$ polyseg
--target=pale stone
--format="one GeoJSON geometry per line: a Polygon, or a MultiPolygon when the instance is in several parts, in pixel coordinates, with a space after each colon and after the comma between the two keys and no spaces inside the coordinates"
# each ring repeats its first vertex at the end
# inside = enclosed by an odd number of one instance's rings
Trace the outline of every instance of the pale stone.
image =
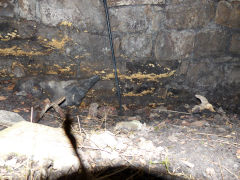
{"type": "Polygon", "coordinates": [[[119,8],[115,9],[111,9],[109,10],[111,17],[111,23],[112,31],[129,32],[139,32],[147,30],[148,27],[151,22],[151,18],[147,17],[144,6],[140,6],[134,7],[128,6],[124,7],[126,6],[119,8]]]}
{"type": "Polygon", "coordinates": [[[6,126],[8,126],[6,127],[11,126],[19,122],[24,121],[26,121],[18,114],[13,112],[2,110],[0,110],[0,125],[6,126]]]}
{"type": "Polygon", "coordinates": [[[152,40],[150,35],[142,34],[140,35],[127,35],[123,37],[121,44],[122,49],[125,53],[125,54],[129,56],[142,57],[149,57],[151,56],[152,46],[152,40]]]}
{"type": "Polygon", "coordinates": [[[52,160],[53,162],[53,167],[57,169],[70,169],[71,167],[78,168],[79,166],[78,158],[74,154],[74,152],[70,143],[63,130],[59,128],[54,128],[30,122],[22,121],[0,132],[0,142],[1,146],[0,150],[0,154],[4,156],[13,153],[20,155],[25,155],[28,157],[32,157],[33,160],[39,163],[39,165],[44,165],[47,159],[52,160]]]}

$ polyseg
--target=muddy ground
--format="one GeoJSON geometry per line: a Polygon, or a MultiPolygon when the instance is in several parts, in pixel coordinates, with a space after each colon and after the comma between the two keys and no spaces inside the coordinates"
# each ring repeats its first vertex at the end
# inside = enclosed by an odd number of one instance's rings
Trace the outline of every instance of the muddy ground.
{"type": "MultiPolygon", "coordinates": [[[[74,127],[78,129],[78,117],[82,128],[88,131],[93,131],[108,130],[120,136],[131,137],[131,134],[139,135],[138,140],[142,137],[153,142],[156,147],[164,147],[169,155],[163,162],[149,162],[148,170],[147,174],[140,173],[139,169],[135,167],[127,168],[128,169],[115,174],[107,179],[158,179],[161,174],[165,174],[164,178],[171,179],[177,179],[181,178],[188,179],[221,179],[223,180],[240,179],[240,114],[236,114],[226,111],[220,107],[214,107],[217,112],[211,112],[208,110],[196,113],[191,113],[191,109],[196,104],[183,104],[182,101],[171,100],[166,101],[160,106],[152,107],[148,106],[144,107],[137,107],[124,104],[124,114],[119,116],[115,107],[110,105],[104,105],[100,104],[94,117],[89,116],[89,106],[83,104],[79,107],[74,106],[63,108],[70,114],[74,121],[74,127]],[[119,121],[129,121],[132,120],[138,120],[142,123],[151,128],[151,130],[143,133],[124,131],[116,131],[115,126],[119,121]],[[161,166],[162,172],[157,172],[154,170],[156,166],[161,166]]],[[[0,82],[0,109],[15,112],[19,114],[28,121],[30,121],[31,107],[43,106],[43,100],[36,99],[30,95],[24,96],[18,95],[12,90],[15,84],[15,80],[8,80],[0,82]]],[[[63,121],[53,109],[50,109],[38,123],[53,127],[61,127],[63,121]]],[[[0,176],[4,177],[7,172],[0,171],[0,176]]],[[[7,127],[0,126],[0,130],[7,127]]]]}

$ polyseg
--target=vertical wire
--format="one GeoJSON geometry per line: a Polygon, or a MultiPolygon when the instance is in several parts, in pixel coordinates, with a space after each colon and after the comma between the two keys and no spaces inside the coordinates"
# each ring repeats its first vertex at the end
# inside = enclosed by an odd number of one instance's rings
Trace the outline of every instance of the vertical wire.
{"type": "Polygon", "coordinates": [[[119,113],[122,114],[122,102],[121,91],[119,83],[119,79],[118,77],[116,61],[115,56],[113,45],[112,36],[111,27],[109,17],[108,8],[106,0],[103,0],[105,12],[107,25],[109,38],[111,50],[112,58],[114,69],[115,81],[116,85],[117,93],[119,104],[119,113]]]}

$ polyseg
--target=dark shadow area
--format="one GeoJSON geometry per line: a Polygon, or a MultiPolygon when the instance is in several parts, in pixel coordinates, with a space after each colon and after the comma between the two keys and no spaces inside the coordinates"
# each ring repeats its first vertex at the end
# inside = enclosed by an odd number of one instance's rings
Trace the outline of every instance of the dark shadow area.
{"type": "MultiPolygon", "coordinates": [[[[161,179],[165,180],[166,179],[173,180],[177,180],[184,179],[178,177],[164,174],[158,176],[153,173],[152,174],[140,168],[136,168],[124,166],[115,167],[109,168],[104,169],[106,170],[100,170],[102,171],[92,173],[88,171],[84,164],[80,153],[78,153],[76,140],[72,132],[71,126],[73,121],[70,117],[69,113],[67,113],[66,116],[63,126],[65,133],[71,143],[72,146],[74,150],[75,155],[77,156],[79,161],[82,168],[82,172],[81,173],[75,172],[77,173],[68,174],[58,178],[58,180],[73,179],[86,179],[90,180],[95,179],[112,179],[116,180],[127,179],[161,179]]],[[[161,174],[160,172],[156,173],[155,171],[155,174],[161,174]]]]}
{"type": "MultiPolygon", "coordinates": [[[[114,167],[99,171],[94,173],[92,178],[89,179],[107,180],[118,180],[127,179],[132,180],[130,179],[145,180],[145,179],[152,180],[156,180],[154,179],[163,180],[184,180],[185,178],[175,176],[171,175],[163,174],[158,176],[150,173],[142,169],[134,168],[132,167],[121,166],[117,167],[114,167]]],[[[84,176],[84,175],[77,173],[74,173],[66,175],[57,178],[57,180],[73,180],[84,179],[88,179],[90,178],[84,176]]]]}

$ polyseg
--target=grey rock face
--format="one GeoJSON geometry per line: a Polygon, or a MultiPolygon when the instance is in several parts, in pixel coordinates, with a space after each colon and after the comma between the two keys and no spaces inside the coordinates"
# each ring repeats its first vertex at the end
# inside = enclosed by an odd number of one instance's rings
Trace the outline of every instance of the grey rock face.
{"type": "Polygon", "coordinates": [[[126,7],[122,7],[118,9],[113,9],[115,10],[110,9],[111,17],[111,21],[112,29],[113,31],[128,32],[139,32],[147,30],[147,29],[149,26],[150,20],[145,12],[145,11],[144,7],[132,7],[128,6],[126,7]]]}
{"type": "Polygon", "coordinates": [[[227,32],[220,30],[206,30],[208,31],[203,31],[199,32],[196,36],[195,49],[195,56],[198,57],[210,55],[222,55],[227,49],[227,43],[229,40],[229,34],[227,34],[227,32]]]}
{"type": "Polygon", "coordinates": [[[124,37],[123,38],[121,44],[122,50],[129,56],[134,55],[132,56],[141,57],[147,57],[151,56],[152,44],[152,40],[150,35],[140,34],[138,35],[128,35],[124,37]]]}
{"type": "Polygon", "coordinates": [[[236,54],[240,55],[240,33],[235,33],[237,34],[233,34],[232,38],[231,38],[230,51],[231,52],[235,54],[236,54]]]}
{"type": "Polygon", "coordinates": [[[2,0],[0,3],[0,16],[13,17],[14,15],[14,7],[13,3],[14,5],[14,0],[2,0]]]}
{"type": "Polygon", "coordinates": [[[25,119],[24,119],[18,114],[13,112],[2,110],[0,110],[0,125],[7,126],[11,126],[16,123],[21,121],[25,121],[25,119]]]}
{"type": "Polygon", "coordinates": [[[71,0],[73,1],[62,0],[64,1],[52,0],[51,1],[47,0],[38,1],[32,0],[22,0],[18,2],[18,7],[16,4],[15,13],[16,14],[24,19],[39,21],[47,25],[51,25],[55,26],[63,21],[68,21],[74,23],[74,25],[82,29],[86,28],[90,29],[94,31],[95,30],[102,31],[104,27],[105,18],[103,12],[101,11],[102,5],[100,1],[91,0],[85,1],[87,0],[71,0]]]}

